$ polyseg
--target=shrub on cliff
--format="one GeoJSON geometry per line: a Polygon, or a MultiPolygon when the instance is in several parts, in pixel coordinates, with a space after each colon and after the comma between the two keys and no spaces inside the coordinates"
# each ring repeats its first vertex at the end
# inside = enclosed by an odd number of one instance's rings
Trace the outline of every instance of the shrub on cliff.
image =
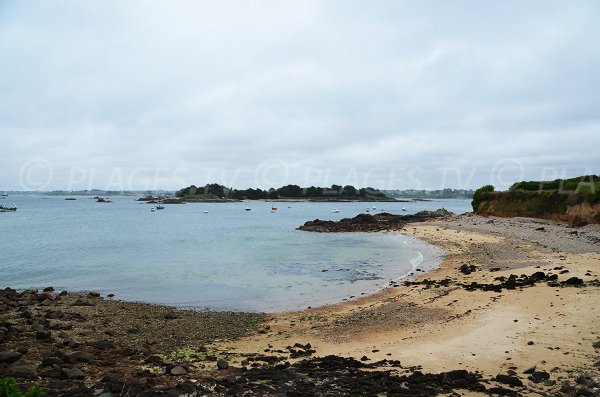
{"type": "Polygon", "coordinates": [[[476,190],[474,194],[473,193],[472,207],[475,212],[476,212],[481,202],[487,199],[488,193],[493,192],[495,190],[494,186],[490,185],[486,185],[476,190]]]}

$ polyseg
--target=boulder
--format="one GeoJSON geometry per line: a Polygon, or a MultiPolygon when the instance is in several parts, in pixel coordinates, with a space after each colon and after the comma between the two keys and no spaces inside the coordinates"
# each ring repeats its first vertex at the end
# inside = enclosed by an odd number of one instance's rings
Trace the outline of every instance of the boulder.
{"type": "Polygon", "coordinates": [[[65,367],[61,369],[61,372],[65,378],[70,379],[82,379],[84,378],[84,374],[80,369],[76,368],[69,368],[65,367]]]}
{"type": "Polygon", "coordinates": [[[229,368],[229,363],[227,361],[223,360],[218,360],[217,363],[217,368],[221,370],[224,370],[229,368]]]}
{"type": "Polygon", "coordinates": [[[33,379],[37,377],[37,366],[32,362],[22,359],[11,364],[7,369],[4,376],[18,378],[33,379]]]}
{"type": "Polygon", "coordinates": [[[175,366],[170,370],[170,374],[175,376],[179,376],[187,374],[187,370],[183,367],[181,366],[175,366]]]}
{"type": "Polygon", "coordinates": [[[498,374],[495,379],[499,382],[505,384],[515,387],[519,387],[523,386],[523,382],[518,377],[514,376],[506,375],[502,374],[498,374]]]}
{"type": "Polygon", "coordinates": [[[51,335],[52,337],[51,331],[45,330],[40,330],[36,331],[36,336],[35,334],[36,339],[41,340],[47,340],[51,339],[51,335]]]}
{"type": "Polygon", "coordinates": [[[0,363],[5,363],[10,364],[19,360],[22,356],[20,353],[16,352],[8,351],[3,351],[5,352],[0,352],[0,363]]]}
{"type": "Polygon", "coordinates": [[[530,380],[535,383],[539,383],[549,379],[550,377],[549,373],[545,371],[535,371],[527,378],[530,380]]]}
{"type": "Polygon", "coordinates": [[[584,283],[582,279],[577,277],[572,277],[563,282],[565,285],[578,286],[583,285],[584,283]]]}

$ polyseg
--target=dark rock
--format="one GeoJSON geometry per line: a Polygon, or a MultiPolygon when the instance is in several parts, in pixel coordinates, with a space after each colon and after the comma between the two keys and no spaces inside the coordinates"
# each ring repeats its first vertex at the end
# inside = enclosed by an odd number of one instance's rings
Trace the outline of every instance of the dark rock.
{"type": "Polygon", "coordinates": [[[88,363],[97,360],[97,356],[91,353],[87,352],[73,352],[69,357],[73,358],[75,362],[84,363],[88,363]]]}
{"type": "Polygon", "coordinates": [[[52,336],[51,331],[45,330],[39,330],[37,331],[36,332],[36,336],[35,334],[36,339],[41,340],[47,340],[51,339],[52,336]]]}
{"type": "Polygon", "coordinates": [[[92,303],[81,299],[77,299],[72,305],[73,306],[94,306],[96,305],[92,303]]]}
{"type": "Polygon", "coordinates": [[[187,374],[188,371],[183,367],[181,366],[174,366],[169,372],[170,374],[175,376],[179,376],[187,374]]]}
{"type": "Polygon", "coordinates": [[[577,389],[566,380],[561,383],[560,391],[566,394],[571,396],[575,396],[577,389]]]}
{"type": "Polygon", "coordinates": [[[576,381],[577,384],[592,387],[596,387],[598,386],[591,374],[586,374],[583,373],[579,374],[575,381],[576,381]]]}
{"type": "Polygon", "coordinates": [[[576,277],[572,277],[563,282],[566,285],[575,286],[579,286],[584,284],[583,280],[580,278],[576,277]]]}
{"type": "Polygon", "coordinates": [[[459,269],[461,273],[468,275],[477,270],[476,266],[463,264],[464,265],[461,265],[459,269]]]}
{"type": "Polygon", "coordinates": [[[502,374],[498,374],[495,379],[499,382],[505,384],[515,387],[519,387],[524,386],[522,382],[519,378],[515,376],[511,376],[502,374]]]}
{"type": "Polygon", "coordinates": [[[56,368],[52,367],[54,368],[49,368],[39,373],[40,376],[46,378],[61,378],[62,376],[62,371],[58,368],[56,368]]]}
{"type": "Polygon", "coordinates": [[[217,368],[221,370],[224,370],[229,368],[229,363],[227,361],[223,360],[218,360],[217,363],[217,368]]]}
{"type": "Polygon", "coordinates": [[[408,223],[417,222],[450,217],[454,214],[442,208],[434,211],[422,211],[413,215],[396,215],[388,213],[382,213],[374,215],[366,214],[360,214],[353,218],[345,218],[337,222],[331,221],[315,220],[306,222],[304,225],[297,228],[297,230],[323,232],[349,232],[353,231],[370,232],[394,229],[401,229],[408,223]]]}
{"type": "Polygon", "coordinates": [[[88,342],[88,345],[101,350],[114,348],[115,346],[113,342],[112,341],[104,340],[98,340],[96,341],[88,342]]]}
{"type": "Polygon", "coordinates": [[[535,365],[529,368],[522,372],[525,374],[532,374],[536,371],[536,367],[535,365]]]}
{"type": "Polygon", "coordinates": [[[53,356],[47,356],[42,359],[42,365],[45,366],[50,366],[63,363],[63,360],[57,357],[53,356]]]}
{"type": "Polygon", "coordinates": [[[65,367],[61,369],[62,375],[68,379],[82,379],[84,378],[84,374],[80,369],[76,368],[69,368],[65,367]]]}
{"type": "Polygon", "coordinates": [[[176,313],[172,312],[169,312],[164,315],[165,320],[166,319],[177,319],[178,317],[176,313]]]}
{"type": "Polygon", "coordinates": [[[108,389],[120,393],[126,382],[121,374],[114,373],[110,372],[104,375],[100,381],[108,385],[108,389]]]}
{"type": "Polygon", "coordinates": [[[149,364],[160,365],[164,364],[163,363],[163,358],[158,355],[150,355],[152,356],[148,356],[144,361],[149,364]]]}
{"type": "Polygon", "coordinates": [[[17,361],[22,357],[22,353],[6,351],[4,352],[0,352],[0,363],[5,363],[10,364],[17,361]]]}
{"type": "Polygon", "coordinates": [[[539,383],[543,381],[548,380],[550,377],[549,373],[545,371],[535,371],[527,378],[530,380],[535,383],[539,383]]]}
{"type": "Polygon", "coordinates": [[[8,377],[22,378],[29,379],[33,379],[37,377],[37,366],[32,362],[22,359],[11,364],[7,369],[4,375],[8,377]]]}

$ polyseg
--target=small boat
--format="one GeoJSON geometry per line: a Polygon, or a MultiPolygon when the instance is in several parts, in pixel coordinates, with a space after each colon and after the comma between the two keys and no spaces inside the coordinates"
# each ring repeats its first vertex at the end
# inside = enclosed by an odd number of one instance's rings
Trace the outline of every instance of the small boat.
{"type": "Polygon", "coordinates": [[[272,203],[271,212],[275,212],[279,209],[275,207],[274,208],[274,203],[272,203]]]}
{"type": "Polygon", "coordinates": [[[64,199],[67,201],[74,201],[78,199],[75,198],[69,197],[64,199]]]}
{"type": "Polygon", "coordinates": [[[165,209],[165,207],[159,204],[159,205],[156,206],[156,210],[161,210],[165,209]]]}
{"type": "Polygon", "coordinates": [[[367,208],[366,211],[368,213],[371,211],[367,208]]]}
{"type": "Polygon", "coordinates": [[[374,206],[371,208],[374,210],[376,210],[376,207],[374,206]]]}
{"type": "Polygon", "coordinates": [[[108,198],[105,199],[100,197],[98,198],[97,198],[96,202],[101,203],[111,203],[112,201],[108,198]]]}
{"type": "Polygon", "coordinates": [[[335,208],[330,212],[334,213],[338,213],[341,211],[339,209],[335,208]]]}
{"type": "Polygon", "coordinates": [[[208,214],[210,212],[208,210],[204,210],[203,212],[204,214],[208,214]]]}
{"type": "Polygon", "coordinates": [[[151,212],[155,212],[156,210],[155,206],[154,208],[153,206],[151,209],[151,212]]]}
{"type": "Polygon", "coordinates": [[[246,211],[251,211],[251,208],[250,207],[246,207],[245,210],[246,211]]]}
{"type": "Polygon", "coordinates": [[[0,212],[14,212],[18,209],[15,207],[8,207],[0,205],[0,212]]]}
{"type": "Polygon", "coordinates": [[[404,207],[403,206],[402,211],[406,211],[408,210],[404,207]]]}
{"type": "Polygon", "coordinates": [[[8,197],[8,195],[5,191],[4,193],[0,195],[0,197],[8,197]]]}

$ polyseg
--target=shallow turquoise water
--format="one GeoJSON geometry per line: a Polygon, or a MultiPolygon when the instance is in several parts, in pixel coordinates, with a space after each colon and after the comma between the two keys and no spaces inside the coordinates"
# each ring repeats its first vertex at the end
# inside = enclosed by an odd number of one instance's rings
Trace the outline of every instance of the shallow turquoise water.
{"type": "Polygon", "coordinates": [[[77,201],[65,201],[63,197],[9,196],[2,204],[16,204],[17,213],[0,213],[0,285],[16,288],[41,288],[51,285],[58,289],[97,291],[116,294],[117,298],[186,307],[228,310],[280,311],[324,304],[375,290],[411,270],[411,262],[424,256],[427,261],[434,253],[426,244],[395,234],[340,233],[332,234],[302,232],[294,229],[308,220],[351,217],[373,206],[395,214],[405,207],[408,213],[443,207],[459,214],[470,209],[468,200],[443,200],[415,203],[275,203],[280,210],[271,214],[269,203],[198,204],[168,205],[164,211],[150,212],[150,205],[137,203],[133,197],[112,197],[113,203],[101,204],[85,197],[78,197],[77,201]],[[330,211],[335,207],[341,210],[337,215],[330,211]]]}

